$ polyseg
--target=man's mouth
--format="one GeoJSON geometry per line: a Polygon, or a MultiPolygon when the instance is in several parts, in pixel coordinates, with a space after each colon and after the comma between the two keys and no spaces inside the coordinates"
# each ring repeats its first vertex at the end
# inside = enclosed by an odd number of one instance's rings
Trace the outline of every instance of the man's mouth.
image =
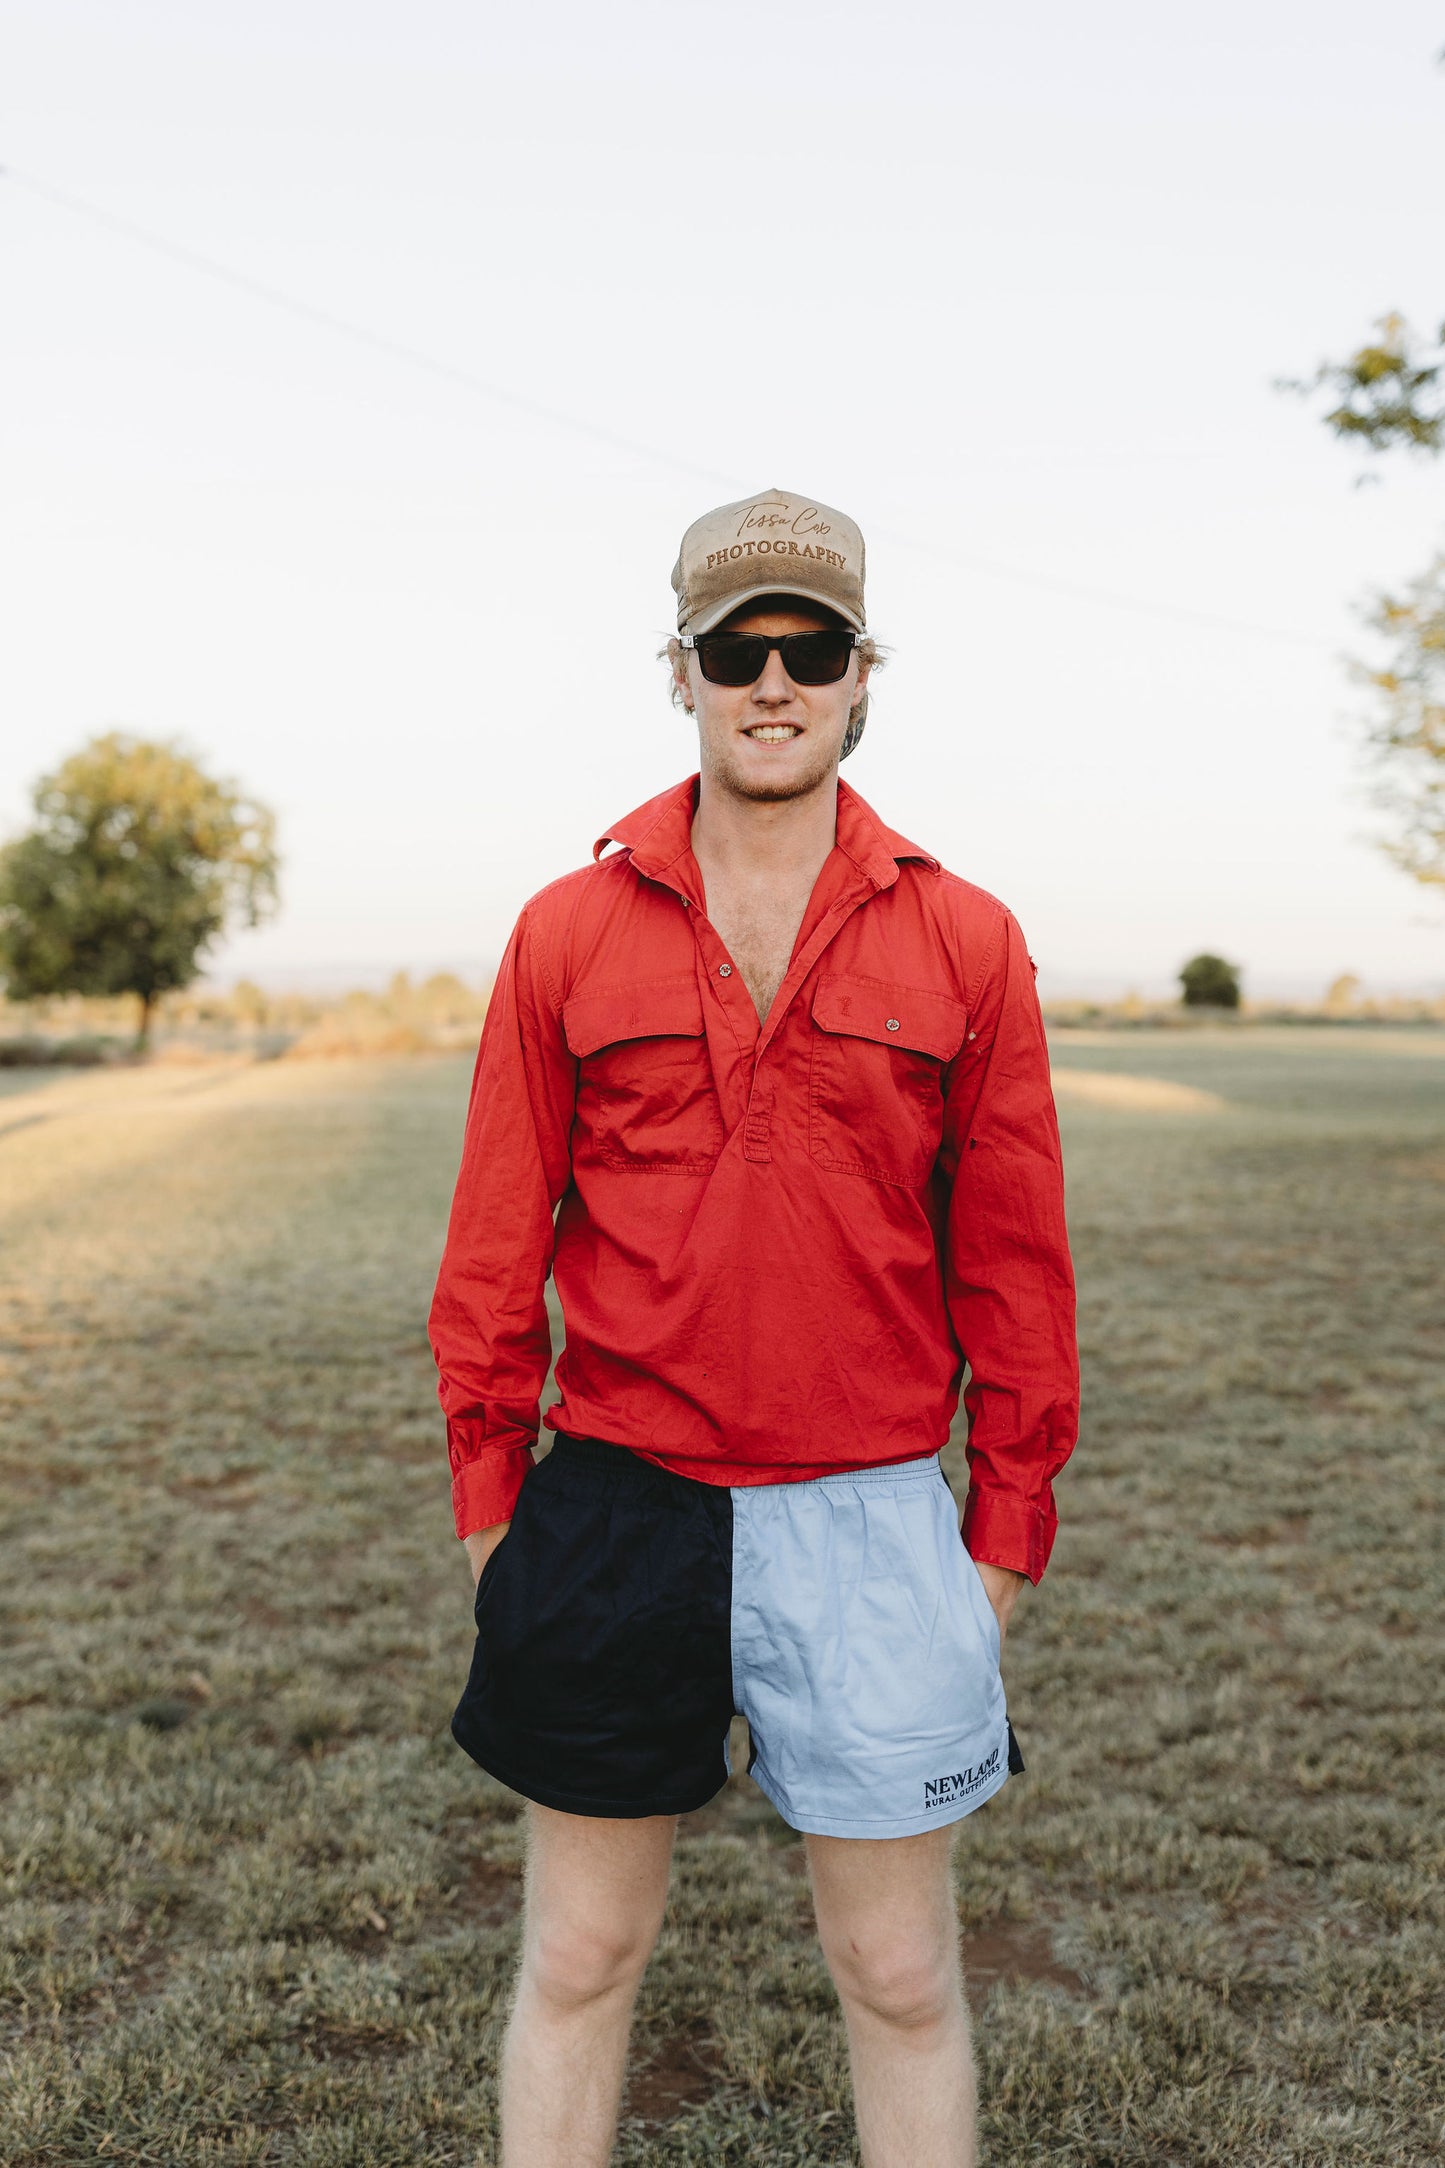
{"type": "Polygon", "coordinates": [[[745,733],[755,742],[764,743],[784,743],[801,734],[801,727],[790,724],[769,724],[750,727],[745,733]]]}

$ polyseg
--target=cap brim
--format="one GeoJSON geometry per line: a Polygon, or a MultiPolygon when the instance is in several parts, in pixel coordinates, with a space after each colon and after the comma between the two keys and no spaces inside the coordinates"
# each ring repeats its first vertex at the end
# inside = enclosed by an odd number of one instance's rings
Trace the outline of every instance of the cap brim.
{"type": "Polygon", "coordinates": [[[748,603],[770,596],[787,596],[811,603],[848,623],[857,633],[866,632],[866,624],[862,618],[841,604],[835,596],[827,595],[795,582],[781,583],[772,582],[732,594],[693,617],[678,630],[695,636],[707,633],[748,603]]]}

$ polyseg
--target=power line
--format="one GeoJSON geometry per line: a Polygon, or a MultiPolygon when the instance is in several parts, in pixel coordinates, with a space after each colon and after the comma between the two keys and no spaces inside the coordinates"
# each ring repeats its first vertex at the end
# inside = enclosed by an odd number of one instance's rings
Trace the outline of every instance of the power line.
{"type": "MultiPolygon", "coordinates": [[[[566,429],[627,454],[741,493],[747,486],[731,475],[511,390],[454,363],[330,311],[12,166],[0,166],[0,178],[44,201],[192,271],[376,353],[472,391],[550,425],[566,429]]],[[[1201,629],[1229,632],[1322,651],[1333,650],[1333,643],[1316,635],[1093,587],[1055,574],[1006,565],[896,530],[873,526],[876,538],[920,554],[952,563],[979,576],[1080,602],[1201,629]]]]}
{"type": "Polygon", "coordinates": [[[1066,598],[1201,629],[1234,632],[1324,652],[1337,652],[1334,641],[1288,627],[1266,625],[1225,615],[1194,610],[1190,607],[1129,596],[1075,582],[1063,576],[1005,566],[936,542],[920,542],[899,532],[870,524],[870,533],[893,544],[953,563],[975,574],[1066,598]]]}
{"type": "Polygon", "coordinates": [[[175,242],[95,204],[9,166],[0,166],[0,178],[66,211],[228,287],[384,355],[471,390],[541,420],[566,427],[612,447],[728,487],[740,487],[735,478],[631,438],[498,385],[461,366],[355,322],[240,271],[200,251],[175,242]]]}

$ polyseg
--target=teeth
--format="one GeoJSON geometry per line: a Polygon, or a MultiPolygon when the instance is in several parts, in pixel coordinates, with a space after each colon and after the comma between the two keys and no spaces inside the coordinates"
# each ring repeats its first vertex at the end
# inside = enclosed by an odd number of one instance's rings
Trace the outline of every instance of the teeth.
{"type": "Polygon", "coordinates": [[[746,733],[757,742],[785,742],[798,734],[797,726],[784,725],[754,727],[746,733]]]}

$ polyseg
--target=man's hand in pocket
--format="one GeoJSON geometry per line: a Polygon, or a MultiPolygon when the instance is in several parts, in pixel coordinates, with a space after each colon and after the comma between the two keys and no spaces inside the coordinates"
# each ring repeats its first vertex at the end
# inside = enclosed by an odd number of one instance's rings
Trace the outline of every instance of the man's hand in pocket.
{"type": "Polygon", "coordinates": [[[984,1562],[976,1562],[985,1590],[998,1618],[1001,1642],[1006,1635],[1009,1619],[1020,1592],[1028,1583],[1025,1574],[984,1562]]]}
{"type": "Polygon", "coordinates": [[[487,1560],[507,1533],[511,1521],[507,1521],[469,1534],[463,1540],[471,1565],[474,1587],[478,1582],[487,1560]]]}

